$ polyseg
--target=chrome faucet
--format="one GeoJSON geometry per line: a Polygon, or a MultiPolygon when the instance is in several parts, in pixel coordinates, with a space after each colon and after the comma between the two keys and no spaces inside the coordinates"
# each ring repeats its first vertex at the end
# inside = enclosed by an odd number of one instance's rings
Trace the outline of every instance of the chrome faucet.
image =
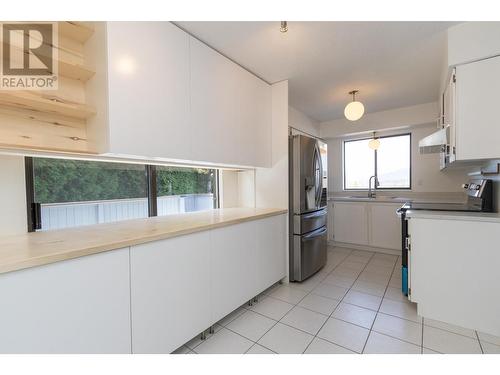
{"type": "Polygon", "coordinates": [[[376,190],[379,185],[378,177],[375,175],[374,175],[370,177],[369,181],[369,185],[368,198],[375,198],[376,194],[376,190]],[[372,179],[374,179],[374,183],[373,192],[372,190],[372,179]]]}

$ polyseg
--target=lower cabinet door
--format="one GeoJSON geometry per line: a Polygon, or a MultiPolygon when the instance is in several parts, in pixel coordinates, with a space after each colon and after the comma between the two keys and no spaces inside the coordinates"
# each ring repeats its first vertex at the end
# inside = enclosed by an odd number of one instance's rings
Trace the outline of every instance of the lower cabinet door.
{"type": "Polygon", "coordinates": [[[368,245],[368,230],[367,205],[362,202],[335,202],[333,208],[333,219],[334,240],[337,242],[364,245],[368,245]]]}
{"type": "Polygon", "coordinates": [[[497,245],[500,241],[499,224],[495,222],[455,220],[437,220],[421,218],[410,218],[409,223],[409,231],[411,238],[410,276],[411,300],[417,303],[417,311],[421,316],[495,335],[500,337],[500,285],[498,281],[498,271],[500,267],[500,253],[497,245]]]}
{"type": "Polygon", "coordinates": [[[210,261],[211,276],[210,285],[212,320],[216,322],[256,295],[258,290],[256,277],[257,273],[256,250],[256,221],[251,221],[210,231],[211,238],[210,261]]]}
{"type": "Polygon", "coordinates": [[[131,284],[132,328],[132,352],[137,353],[170,353],[211,325],[210,307],[209,270],[209,258],[210,240],[209,231],[148,243],[131,247],[131,284]]]}
{"type": "Polygon", "coordinates": [[[287,265],[286,260],[286,215],[280,215],[255,221],[257,228],[257,245],[256,249],[257,255],[257,264],[256,268],[257,276],[257,283],[256,287],[258,292],[262,291],[286,276],[286,269],[287,265]]]}
{"type": "Polygon", "coordinates": [[[130,328],[129,249],[125,248],[37,267],[6,273],[0,275],[0,353],[131,353],[130,328]]]}
{"type": "Polygon", "coordinates": [[[374,203],[369,205],[369,226],[370,238],[369,242],[370,246],[396,250],[401,250],[401,219],[397,216],[396,211],[401,205],[400,203],[396,204],[388,203],[374,203]]]}

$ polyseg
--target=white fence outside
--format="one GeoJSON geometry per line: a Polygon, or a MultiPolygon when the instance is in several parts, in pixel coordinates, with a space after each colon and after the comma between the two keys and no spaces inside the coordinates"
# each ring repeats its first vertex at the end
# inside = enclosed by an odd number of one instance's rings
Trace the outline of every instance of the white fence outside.
{"type": "MultiPolygon", "coordinates": [[[[148,205],[147,198],[138,198],[134,199],[124,199],[62,203],[46,204],[41,204],[41,210],[42,230],[48,230],[87,225],[112,222],[116,221],[139,218],[143,218],[148,216],[148,205]]],[[[157,204],[158,216],[206,210],[212,209],[214,203],[213,198],[213,194],[192,194],[188,195],[178,195],[158,197],[157,204]]]]}

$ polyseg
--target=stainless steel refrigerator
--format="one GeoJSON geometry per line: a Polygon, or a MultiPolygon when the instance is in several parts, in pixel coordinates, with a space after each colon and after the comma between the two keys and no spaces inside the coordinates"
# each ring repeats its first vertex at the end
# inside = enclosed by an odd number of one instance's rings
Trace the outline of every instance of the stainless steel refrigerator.
{"type": "Polygon", "coordinates": [[[289,229],[290,237],[289,249],[290,271],[290,281],[303,281],[318,271],[325,265],[327,257],[327,209],[325,175],[323,165],[326,161],[326,146],[317,139],[303,135],[291,135],[289,139],[289,199],[290,225],[289,229]]]}

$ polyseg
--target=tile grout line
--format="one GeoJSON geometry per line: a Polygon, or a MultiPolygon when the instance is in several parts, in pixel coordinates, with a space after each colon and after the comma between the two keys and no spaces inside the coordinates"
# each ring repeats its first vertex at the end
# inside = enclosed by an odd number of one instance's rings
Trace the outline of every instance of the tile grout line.
{"type": "Polygon", "coordinates": [[[424,318],[422,318],[422,322],[421,337],[421,354],[425,354],[423,352],[424,348],[423,344],[424,340],[424,318]]]}
{"type": "MultiPolygon", "coordinates": [[[[320,328],[314,336],[313,340],[309,344],[305,349],[303,352],[304,354],[314,339],[318,337],[318,333],[322,330],[325,325],[332,316],[334,312],[335,312],[342,302],[347,294],[351,289],[352,285],[356,282],[361,274],[366,268],[369,263],[372,259],[375,253],[373,251],[372,253],[362,270],[361,270],[351,286],[351,287],[347,288],[347,290],[333,311],[332,311],[327,319],[320,328]]],[[[339,266],[346,260],[348,256],[352,254],[352,250],[351,252],[329,273],[333,272],[333,270],[339,266]]],[[[346,349],[350,350],[354,352],[356,352],[352,350],[347,348],[346,349]]],[[[335,344],[336,345],[340,346],[341,345],[335,344]]]]}
{"type": "MultiPolygon", "coordinates": [[[[373,327],[378,315],[380,311],[380,308],[382,304],[389,285],[390,279],[389,280],[385,288],[384,293],[379,304],[379,306],[377,312],[373,321],[370,328],[369,333],[364,344],[363,348],[361,352],[363,354],[366,348],[367,343],[373,331],[373,327]]],[[[397,264],[397,258],[393,266],[393,269],[391,275],[393,274],[397,264]]]]}
{"type": "Polygon", "coordinates": [[[482,344],[480,339],[479,338],[478,332],[475,329],[474,333],[475,331],[475,335],[479,344],[481,351],[482,354],[484,354],[484,352],[482,344]]]}
{"type": "MultiPolygon", "coordinates": [[[[221,328],[218,332],[207,338],[207,340],[214,336],[224,328],[233,333],[251,342],[253,344],[244,352],[247,353],[257,344],[274,353],[277,353],[275,351],[258,342],[263,337],[279,323],[291,328],[312,336],[314,336],[306,347],[304,351],[305,352],[317,336],[317,335],[336,310],[341,303],[345,303],[350,305],[357,306],[358,305],[343,302],[344,298],[351,289],[355,291],[352,287],[377,253],[371,252],[372,253],[368,260],[358,274],[351,286],[347,288],[344,286],[333,284],[333,285],[347,289],[346,292],[340,300],[318,295],[319,296],[334,301],[338,302],[336,306],[329,315],[318,312],[299,305],[306,297],[312,294],[317,295],[312,291],[320,284],[332,273],[340,266],[344,263],[354,250],[349,251],[351,252],[345,254],[342,260],[323,276],[312,289],[308,291],[298,288],[297,289],[305,293],[307,293],[294,304],[276,297],[274,297],[270,294],[265,294],[265,291],[258,295],[264,297],[261,299],[269,298],[293,305],[278,321],[258,312],[253,310],[245,304],[239,307],[246,310],[229,321],[224,325],[217,323],[221,328]],[[263,334],[255,341],[238,333],[227,327],[227,326],[247,312],[249,311],[276,322],[263,334]],[[289,314],[289,312],[297,306],[309,311],[319,314],[327,318],[318,331],[313,335],[309,332],[282,322],[283,318],[289,314]]],[[[198,354],[194,349],[203,344],[203,341],[191,349],[185,343],[184,345],[187,349],[196,354],[198,354]]],[[[329,340],[321,338],[323,340],[350,351],[352,350],[329,340]]],[[[382,301],[385,295],[390,282],[388,281],[385,288],[384,295],[381,299],[382,301]]],[[[338,319],[347,323],[366,329],[368,329],[353,323],[338,319]]],[[[268,290],[278,285],[277,283],[265,290],[268,290]]],[[[284,286],[294,288],[293,286],[287,285],[281,285],[284,286]]],[[[368,293],[364,294],[380,297],[368,293]]],[[[395,265],[393,267],[392,277],[394,271],[395,265]]],[[[358,307],[366,309],[366,307],[358,306],[358,307]]],[[[397,259],[395,263],[397,264],[397,259]]],[[[365,292],[359,291],[361,293],[365,292]]]]}
{"type": "MultiPolygon", "coordinates": [[[[303,354],[305,353],[311,344],[314,340],[314,339],[318,337],[317,335],[328,321],[333,313],[338,307],[342,301],[343,299],[350,289],[351,288],[347,288],[347,290],[342,299],[338,300],[339,301],[338,303],[318,330],[311,341],[306,347],[302,353],[303,354]]],[[[351,255],[353,251],[351,250],[331,271],[327,274],[317,286],[331,274],[336,269],[351,255]]],[[[308,293],[309,294],[313,293],[314,288],[308,293]]],[[[346,349],[350,350],[351,349],[345,348],[346,349]]],[[[329,342],[331,341],[325,340],[329,342]]],[[[327,298],[329,297],[324,297],[327,298]]],[[[334,344],[337,345],[339,344],[334,344]]]]}

